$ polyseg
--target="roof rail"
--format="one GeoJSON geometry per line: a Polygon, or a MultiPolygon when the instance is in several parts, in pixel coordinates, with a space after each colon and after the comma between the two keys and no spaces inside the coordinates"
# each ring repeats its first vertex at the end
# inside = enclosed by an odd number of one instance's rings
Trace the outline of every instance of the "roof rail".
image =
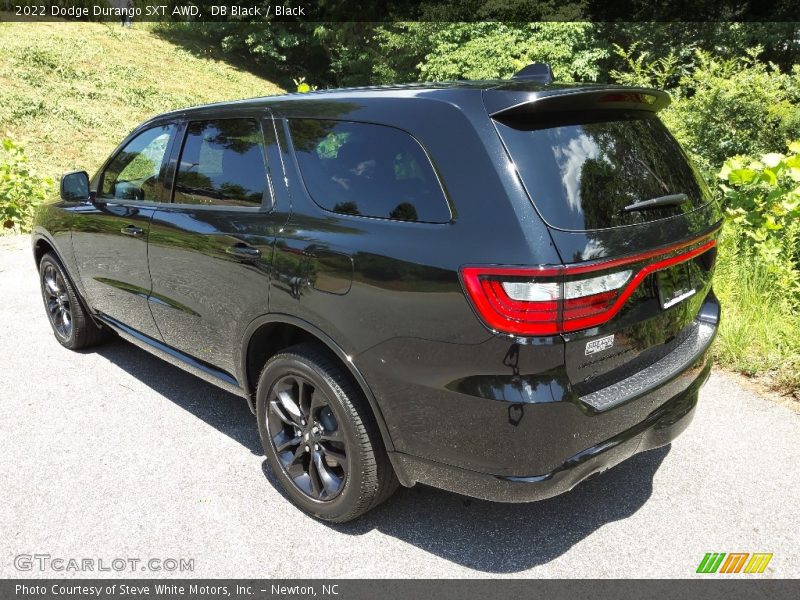
{"type": "Polygon", "coordinates": [[[548,63],[531,63],[513,75],[510,79],[519,79],[535,81],[544,84],[551,84],[554,80],[554,76],[551,68],[548,63]]]}

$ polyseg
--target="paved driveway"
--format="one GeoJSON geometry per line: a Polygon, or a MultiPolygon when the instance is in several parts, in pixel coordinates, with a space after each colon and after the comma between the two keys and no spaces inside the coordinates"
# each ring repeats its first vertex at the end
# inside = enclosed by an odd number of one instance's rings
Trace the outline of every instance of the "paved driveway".
{"type": "MultiPolygon", "coordinates": [[[[756,396],[722,374],[714,374],[704,389],[695,422],[672,446],[639,455],[561,497],[530,505],[504,505],[478,501],[420,486],[400,492],[386,504],[353,524],[328,526],[305,516],[284,499],[264,461],[254,421],[243,401],[193,377],[120,340],[88,352],[74,353],[61,348],[51,334],[41,303],[27,239],[0,237],[0,577],[76,575],[86,577],[105,573],[81,573],[14,569],[17,555],[49,554],[53,558],[102,560],[107,567],[113,559],[193,559],[195,577],[450,577],[497,576],[550,577],[690,577],[706,552],[774,552],[765,577],[800,577],[800,414],[756,396]]],[[[139,567],[127,576],[162,576],[164,571],[142,573],[139,567]]]]}

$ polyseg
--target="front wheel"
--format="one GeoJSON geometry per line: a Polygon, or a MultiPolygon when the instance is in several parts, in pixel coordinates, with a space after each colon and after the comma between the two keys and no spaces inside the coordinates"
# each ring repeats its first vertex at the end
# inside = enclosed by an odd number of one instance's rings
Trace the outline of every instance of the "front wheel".
{"type": "Polygon", "coordinates": [[[107,338],[107,333],[95,324],[81,303],[75,290],[58,260],[50,252],[42,257],[39,267],[41,292],[50,323],[56,338],[63,346],[75,350],[94,345],[107,338]]]}
{"type": "Polygon", "coordinates": [[[321,519],[334,522],[345,522],[362,515],[388,497],[398,485],[367,403],[339,362],[315,345],[301,344],[290,348],[270,359],[262,370],[257,390],[257,409],[259,432],[269,464],[290,499],[303,510],[321,519]]]}

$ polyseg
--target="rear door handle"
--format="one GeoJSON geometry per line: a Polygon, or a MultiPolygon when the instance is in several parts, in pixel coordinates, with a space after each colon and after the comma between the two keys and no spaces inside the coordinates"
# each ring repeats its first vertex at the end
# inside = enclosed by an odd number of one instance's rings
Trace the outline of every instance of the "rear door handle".
{"type": "Polygon", "coordinates": [[[226,253],[241,259],[256,259],[260,257],[261,251],[257,248],[243,243],[239,243],[228,247],[226,253]]]}
{"type": "Polygon", "coordinates": [[[144,231],[142,228],[131,225],[121,228],[120,232],[124,235],[128,235],[129,236],[138,238],[144,236],[144,231]]]}

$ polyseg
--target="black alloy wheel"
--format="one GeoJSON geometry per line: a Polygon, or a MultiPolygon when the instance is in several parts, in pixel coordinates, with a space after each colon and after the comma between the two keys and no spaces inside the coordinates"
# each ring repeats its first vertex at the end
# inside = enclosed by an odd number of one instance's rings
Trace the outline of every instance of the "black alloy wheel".
{"type": "Polygon", "coordinates": [[[269,466],[288,497],[305,512],[326,521],[343,522],[359,517],[388,498],[399,485],[388,458],[375,418],[365,397],[340,360],[320,344],[306,343],[290,347],[270,358],[261,372],[256,393],[256,403],[259,431],[269,466]]]}
{"type": "Polygon", "coordinates": [[[53,263],[49,263],[44,266],[42,274],[42,286],[45,303],[51,325],[57,337],[62,340],[67,340],[72,336],[73,321],[70,298],[63,278],[53,263]]]}
{"type": "Polygon", "coordinates": [[[49,321],[58,342],[65,347],[75,350],[91,346],[103,341],[109,336],[109,332],[97,326],[80,300],[76,291],[58,259],[49,252],[44,254],[39,263],[40,281],[42,295],[49,321]]]}
{"type": "Polygon", "coordinates": [[[322,390],[316,388],[313,383],[301,375],[293,374],[281,378],[272,387],[267,420],[270,441],[284,471],[298,490],[315,500],[330,500],[342,491],[349,467],[343,434],[330,407],[330,401],[322,390]]]}

